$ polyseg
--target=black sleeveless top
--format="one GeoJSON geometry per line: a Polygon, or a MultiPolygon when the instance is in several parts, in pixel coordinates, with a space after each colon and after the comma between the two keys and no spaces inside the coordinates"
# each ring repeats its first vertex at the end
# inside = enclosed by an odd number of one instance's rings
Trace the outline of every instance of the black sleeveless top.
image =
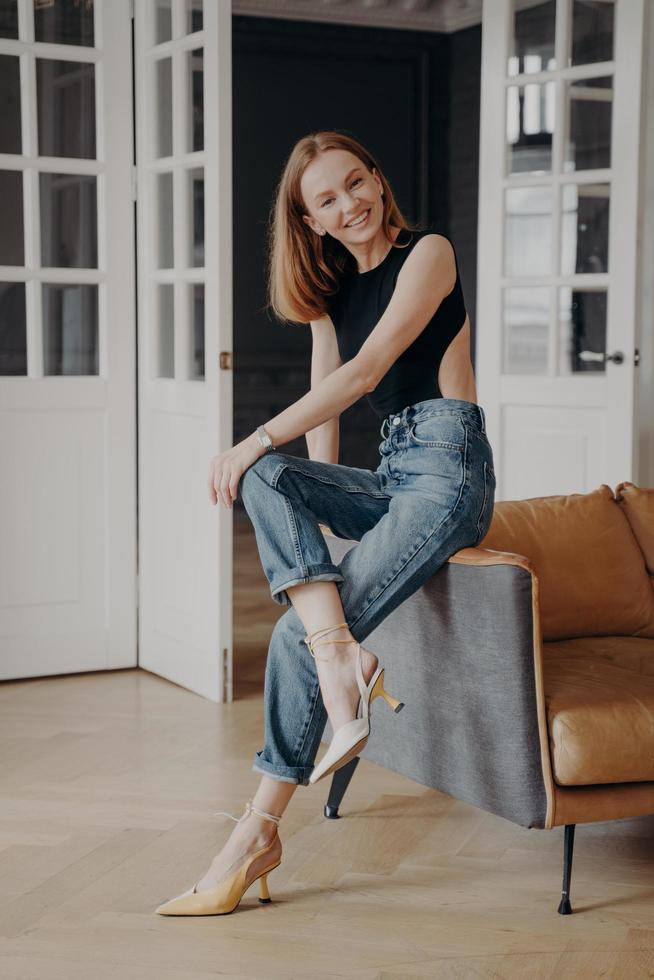
{"type": "MultiPolygon", "coordinates": [[[[444,298],[433,317],[414,341],[397,359],[373,391],[365,396],[380,420],[418,401],[442,397],[437,380],[439,367],[444,353],[465,322],[466,311],[455,253],[456,281],[452,291],[444,298]]],[[[403,248],[392,247],[380,264],[366,272],[358,273],[353,255],[342,276],[338,291],[326,298],[327,310],[335,326],[340,357],[343,362],[353,358],[380,319],[392,296],[400,269],[420,237],[437,232],[430,228],[418,231],[400,230],[396,240],[403,248]]]]}

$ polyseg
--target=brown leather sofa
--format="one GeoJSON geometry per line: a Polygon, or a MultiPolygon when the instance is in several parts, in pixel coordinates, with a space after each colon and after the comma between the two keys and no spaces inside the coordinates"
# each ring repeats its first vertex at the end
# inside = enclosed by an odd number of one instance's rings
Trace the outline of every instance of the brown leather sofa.
{"type": "MultiPolygon", "coordinates": [[[[563,893],[558,912],[571,913],[569,894],[575,825],[654,813],[654,491],[623,481],[614,492],[605,484],[589,493],[496,502],[491,528],[480,546],[459,550],[432,578],[373,631],[368,643],[385,665],[387,687],[414,708],[411,721],[407,711],[391,718],[377,710],[371,737],[361,756],[528,827],[565,827],[563,893]],[[405,670],[407,637],[411,637],[412,671],[405,670]],[[406,717],[407,741],[398,729],[406,717]],[[418,718],[418,737],[408,734],[418,718]]],[[[359,758],[335,773],[325,815],[335,816],[359,758]]],[[[326,536],[334,561],[356,543],[326,536]]]]}

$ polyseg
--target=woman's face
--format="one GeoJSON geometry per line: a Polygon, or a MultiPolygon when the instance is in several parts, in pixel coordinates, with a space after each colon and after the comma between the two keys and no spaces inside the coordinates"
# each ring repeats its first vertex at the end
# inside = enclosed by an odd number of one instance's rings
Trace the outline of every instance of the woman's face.
{"type": "Polygon", "coordinates": [[[303,220],[318,234],[329,234],[347,246],[360,244],[368,241],[376,235],[381,225],[383,209],[382,183],[376,171],[370,172],[360,159],[349,151],[338,149],[333,149],[322,153],[307,166],[301,180],[301,191],[308,214],[303,216],[303,220]],[[363,215],[365,219],[358,225],[350,224],[363,215]]]}

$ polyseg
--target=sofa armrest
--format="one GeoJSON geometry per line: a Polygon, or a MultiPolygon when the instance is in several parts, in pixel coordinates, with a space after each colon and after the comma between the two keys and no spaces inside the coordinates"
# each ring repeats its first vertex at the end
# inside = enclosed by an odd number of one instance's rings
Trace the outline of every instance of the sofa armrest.
{"type": "Polygon", "coordinates": [[[461,549],[447,560],[452,563],[484,566],[500,564],[509,564],[524,568],[531,574],[535,576],[536,572],[533,562],[525,556],[519,554],[480,547],[467,547],[461,549]]]}
{"type": "Polygon", "coordinates": [[[539,597],[540,591],[539,581],[533,561],[524,555],[480,547],[468,547],[459,550],[447,560],[450,563],[482,567],[508,565],[523,569],[531,578],[531,610],[533,653],[534,695],[537,718],[543,782],[546,793],[547,808],[542,826],[548,829],[554,825],[555,798],[554,780],[551,759],[545,697],[543,644],[539,597]]]}
{"type": "MultiPolygon", "coordinates": [[[[405,702],[406,708],[398,717],[378,710],[370,740],[360,755],[389,769],[527,827],[551,827],[553,791],[543,685],[543,661],[537,578],[532,562],[524,556],[477,547],[460,549],[419,589],[384,619],[370,634],[369,645],[386,668],[386,686],[405,702]]],[[[336,564],[357,542],[326,536],[327,546],[336,564]]]]}

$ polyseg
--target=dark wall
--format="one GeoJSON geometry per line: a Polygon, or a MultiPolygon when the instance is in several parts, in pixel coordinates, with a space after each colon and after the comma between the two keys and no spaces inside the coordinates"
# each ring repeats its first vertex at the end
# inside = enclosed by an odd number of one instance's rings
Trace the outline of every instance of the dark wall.
{"type": "MultiPolygon", "coordinates": [[[[304,394],[310,387],[311,332],[309,325],[281,324],[265,311],[268,221],[275,188],[293,144],[302,136],[320,129],[346,130],[370,149],[390,182],[401,210],[410,222],[433,223],[455,240],[467,306],[473,325],[476,284],[476,223],[480,55],[480,27],[450,35],[235,16],[233,20],[234,338],[234,439],[235,443],[304,394]]],[[[379,461],[379,422],[364,398],[342,413],[339,463],[375,469],[379,461]]],[[[302,437],[285,444],[280,451],[307,457],[306,439],[302,437]]]]}
{"type": "Polygon", "coordinates": [[[477,277],[477,237],[479,158],[481,43],[481,27],[474,27],[449,35],[449,86],[450,94],[448,128],[449,182],[448,232],[455,243],[463,290],[472,330],[472,359],[475,364],[477,277]]]}

